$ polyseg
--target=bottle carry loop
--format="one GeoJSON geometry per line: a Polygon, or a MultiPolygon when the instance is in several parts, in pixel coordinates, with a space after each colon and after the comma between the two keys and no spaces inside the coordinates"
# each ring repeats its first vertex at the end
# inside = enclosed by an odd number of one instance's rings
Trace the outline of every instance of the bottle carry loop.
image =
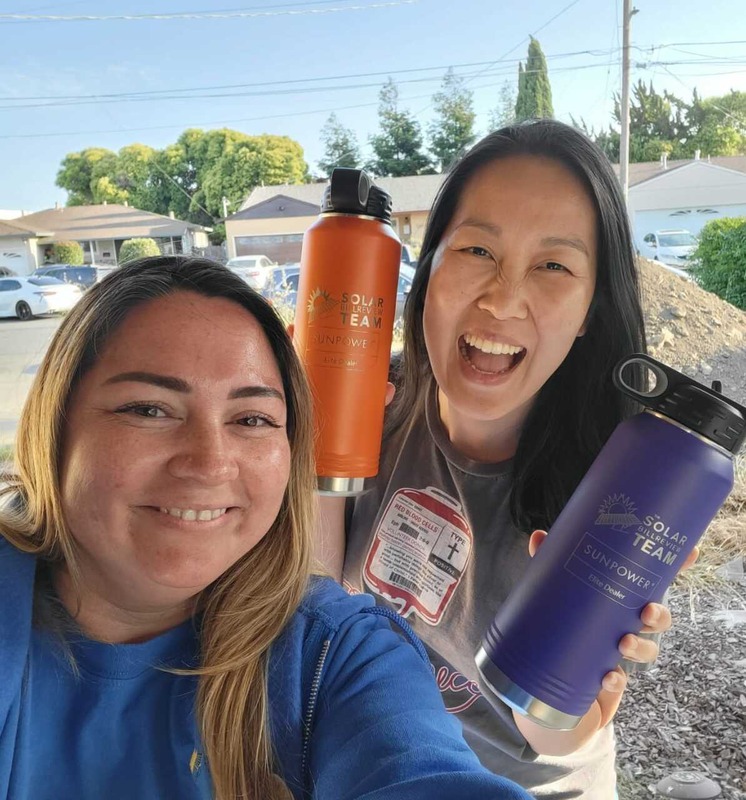
{"type": "Polygon", "coordinates": [[[731,453],[736,453],[746,438],[746,408],[721,394],[721,383],[715,380],[709,388],[645,354],[634,354],[621,360],[613,370],[612,379],[617,389],[637,401],[647,409],[654,411],[682,425],[731,453]],[[625,376],[625,371],[629,372],[630,368],[655,379],[653,385],[646,389],[635,388],[625,376]]]}

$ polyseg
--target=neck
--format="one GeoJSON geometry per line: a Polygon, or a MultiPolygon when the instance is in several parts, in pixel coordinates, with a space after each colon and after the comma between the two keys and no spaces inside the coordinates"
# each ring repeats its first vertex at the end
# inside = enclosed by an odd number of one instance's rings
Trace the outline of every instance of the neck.
{"type": "Polygon", "coordinates": [[[438,401],[440,418],[454,447],[466,457],[478,462],[487,463],[498,463],[512,458],[516,453],[523,424],[529,411],[530,405],[516,409],[506,416],[501,418],[480,420],[465,416],[449,403],[442,390],[438,389],[438,401]]]}
{"type": "Polygon", "coordinates": [[[136,607],[118,601],[97,590],[95,581],[81,581],[81,586],[75,585],[67,568],[63,564],[52,576],[53,586],[64,607],[88,638],[113,644],[143,642],[177,626],[189,618],[193,610],[193,600],[171,606],[155,607],[140,606],[136,607]]]}

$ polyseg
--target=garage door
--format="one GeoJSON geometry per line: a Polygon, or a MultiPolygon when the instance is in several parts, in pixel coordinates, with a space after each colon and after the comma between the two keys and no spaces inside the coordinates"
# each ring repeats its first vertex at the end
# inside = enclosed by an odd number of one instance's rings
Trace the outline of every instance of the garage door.
{"type": "Polygon", "coordinates": [[[20,275],[24,275],[29,273],[27,252],[25,248],[4,247],[0,243],[0,269],[6,272],[9,270],[11,274],[20,275]]]}
{"type": "Polygon", "coordinates": [[[276,235],[239,236],[234,238],[236,256],[249,255],[265,255],[278,264],[293,263],[300,261],[303,234],[282,234],[276,235]]]}

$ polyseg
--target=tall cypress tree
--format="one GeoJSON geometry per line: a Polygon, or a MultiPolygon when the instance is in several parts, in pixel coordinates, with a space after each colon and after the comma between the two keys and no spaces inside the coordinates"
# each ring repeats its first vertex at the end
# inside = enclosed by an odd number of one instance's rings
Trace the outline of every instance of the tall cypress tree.
{"type": "Polygon", "coordinates": [[[518,91],[515,115],[518,122],[529,119],[548,118],[553,117],[553,111],[551,89],[546,60],[538,40],[531,37],[528,49],[526,68],[519,62],[518,91]]]}

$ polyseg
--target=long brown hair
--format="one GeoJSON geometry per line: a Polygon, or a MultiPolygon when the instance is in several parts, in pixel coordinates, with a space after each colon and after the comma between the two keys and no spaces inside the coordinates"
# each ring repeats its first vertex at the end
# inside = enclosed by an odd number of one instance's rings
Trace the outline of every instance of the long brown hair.
{"type": "Polygon", "coordinates": [[[97,359],[103,347],[132,310],[147,301],[183,290],[234,301],[257,319],[267,336],[282,378],[287,406],[287,432],[291,450],[291,471],[280,511],[268,534],[202,594],[198,602],[202,612],[197,710],[216,800],[286,797],[273,774],[273,756],[269,729],[266,670],[268,650],[297,607],[305,591],[311,567],[314,475],[311,399],[304,373],[284,326],[268,304],[229,270],[208,260],[182,257],[157,257],[135,261],[119,269],[90,289],[61,323],[42,362],[20,419],[15,452],[15,471],[3,493],[15,493],[20,501],[6,505],[0,516],[0,534],[18,548],[49,562],[64,561],[74,581],[78,576],[74,541],[64,519],[60,491],[59,467],[66,408],[73,389],[97,359]]]}

